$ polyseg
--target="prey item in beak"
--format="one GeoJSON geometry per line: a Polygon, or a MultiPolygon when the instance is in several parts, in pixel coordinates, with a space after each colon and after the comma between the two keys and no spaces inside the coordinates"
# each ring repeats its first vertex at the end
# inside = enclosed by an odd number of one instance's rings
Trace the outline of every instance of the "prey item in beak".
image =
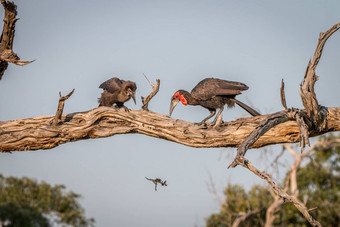
{"type": "Polygon", "coordinates": [[[131,90],[129,90],[129,95],[133,100],[136,106],[136,103],[135,92],[134,92],[131,90]]]}
{"type": "Polygon", "coordinates": [[[172,97],[169,111],[169,113],[170,117],[175,107],[178,103],[180,100],[173,97],[172,97]]]}

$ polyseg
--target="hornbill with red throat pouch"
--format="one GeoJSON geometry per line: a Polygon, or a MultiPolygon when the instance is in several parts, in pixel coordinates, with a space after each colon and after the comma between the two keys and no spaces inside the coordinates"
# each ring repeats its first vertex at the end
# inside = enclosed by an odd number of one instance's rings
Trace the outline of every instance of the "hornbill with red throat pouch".
{"type": "Polygon", "coordinates": [[[199,124],[205,124],[209,119],[215,115],[217,109],[219,108],[219,111],[211,125],[215,125],[218,118],[221,115],[225,105],[227,104],[229,108],[237,104],[253,116],[262,115],[247,105],[238,100],[235,99],[235,96],[241,94],[241,92],[248,89],[248,86],[242,83],[238,82],[230,81],[214,78],[206,78],[198,83],[192,90],[191,93],[184,90],[179,90],[175,92],[171,99],[171,103],[169,111],[170,117],[177,103],[181,101],[183,105],[199,105],[206,108],[210,111],[210,115],[202,120],[199,124]]]}

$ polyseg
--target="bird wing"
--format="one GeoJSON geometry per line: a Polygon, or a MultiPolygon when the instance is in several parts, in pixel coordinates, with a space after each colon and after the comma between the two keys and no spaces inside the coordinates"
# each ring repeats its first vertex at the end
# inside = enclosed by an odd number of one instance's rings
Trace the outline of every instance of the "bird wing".
{"type": "Polygon", "coordinates": [[[116,77],[114,77],[102,83],[99,87],[100,88],[101,88],[111,93],[114,93],[121,90],[122,86],[122,84],[126,81],[121,80],[116,77]]]}
{"type": "Polygon", "coordinates": [[[208,78],[206,79],[205,79],[200,82],[192,89],[191,94],[195,99],[203,100],[207,100],[219,95],[224,96],[232,95],[234,96],[242,93],[240,92],[248,89],[248,86],[242,83],[238,82],[224,80],[213,78],[208,78]]]}

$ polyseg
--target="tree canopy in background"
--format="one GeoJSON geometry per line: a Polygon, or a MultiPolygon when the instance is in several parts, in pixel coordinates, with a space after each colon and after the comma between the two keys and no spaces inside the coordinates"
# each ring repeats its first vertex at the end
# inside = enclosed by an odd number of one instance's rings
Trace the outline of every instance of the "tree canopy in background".
{"type": "MultiPolygon", "coordinates": [[[[330,146],[325,148],[317,147],[311,154],[306,164],[298,169],[297,174],[297,181],[299,192],[299,201],[305,201],[307,207],[316,208],[310,213],[325,226],[339,226],[340,220],[340,146],[330,146]]],[[[219,213],[213,214],[206,219],[206,223],[208,227],[223,226],[232,226],[236,219],[241,215],[245,217],[240,226],[264,226],[266,215],[266,211],[269,206],[274,200],[271,194],[265,186],[255,185],[247,192],[242,186],[229,184],[224,190],[225,200],[221,206],[219,213]]],[[[273,224],[275,226],[311,226],[301,213],[297,212],[293,204],[285,203],[277,214],[278,215],[273,224]]],[[[331,134],[319,137],[319,141],[331,141],[340,137],[331,134]]]]}
{"type": "Polygon", "coordinates": [[[0,174],[0,223],[3,226],[28,226],[26,227],[35,226],[49,226],[54,223],[64,224],[68,224],[72,226],[93,226],[94,222],[94,219],[88,219],[85,217],[84,210],[79,204],[78,200],[81,196],[71,191],[66,191],[64,185],[59,185],[51,186],[43,181],[39,183],[35,180],[25,177],[21,178],[11,177],[5,177],[0,174]]]}

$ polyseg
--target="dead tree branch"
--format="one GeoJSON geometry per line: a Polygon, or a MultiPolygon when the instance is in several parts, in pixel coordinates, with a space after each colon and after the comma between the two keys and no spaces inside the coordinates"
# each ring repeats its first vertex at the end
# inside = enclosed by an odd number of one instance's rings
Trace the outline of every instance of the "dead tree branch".
{"type": "Polygon", "coordinates": [[[331,28],[325,32],[320,32],[319,40],[314,55],[313,59],[309,61],[304,77],[304,80],[300,87],[300,93],[303,104],[307,112],[308,116],[312,119],[314,128],[318,130],[323,130],[327,125],[325,120],[327,113],[323,107],[319,105],[314,90],[314,85],[318,78],[315,73],[315,70],[320,60],[324,45],[329,37],[340,28],[340,21],[331,28]]]}
{"type": "Polygon", "coordinates": [[[236,215],[236,219],[234,221],[232,225],[232,227],[237,227],[248,218],[251,216],[256,214],[262,210],[263,209],[256,209],[256,210],[245,212],[240,212],[236,215]]]}
{"type": "MultiPolygon", "coordinates": [[[[296,200],[298,200],[299,190],[298,191],[297,178],[297,171],[300,166],[303,159],[305,157],[310,154],[310,152],[314,150],[316,146],[320,144],[319,142],[315,142],[312,146],[312,147],[300,154],[296,153],[294,149],[290,145],[286,144],[283,144],[284,149],[288,151],[293,157],[294,155],[295,160],[290,169],[287,173],[286,179],[283,191],[286,193],[290,185],[290,190],[291,196],[295,197],[296,200]]],[[[277,194],[273,193],[273,191],[269,189],[274,200],[273,202],[267,210],[266,215],[266,220],[265,227],[270,227],[272,226],[274,221],[277,217],[278,216],[274,214],[280,210],[285,201],[282,197],[277,194]]],[[[310,212],[310,209],[308,209],[307,212],[310,212]]]]}
{"type": "MultiPolygon", "coordinates": [[[[257,126],[241,144],[238,149],[236,157],[229,167],[236,167],[238,164],[248,169],[261,178],[266,180],[274,192],[280,197],[282,197],[284,202],[292,202],[297,208],[313,226],[321,226],[320,223],[312,218],[304,204],[297,200],[295,196],[289,195],[276,185],[268,174],[264,172],[261,172],[254,167],[244,156],[248,149],[269,130],[275,126],[279,126],[288,121],[295,120],[299,128],[300,133],[299,138],[301,149],[301,154],[306,144],[309,145],[309,136],[318,131],[323,131],[329,127],[327,119],[329,112],[327,108],[319,106],[314,90],[314,84],[318,78],[315,74],[315,69],[319,61],[325,43],[332,34],[339,29],[340,23],[337,23],[330,29],[324,33],[320,33],[319,41],[312,61],[309,61],[304,78],[303,83],[300,88],[300,93],[303,104],[306,108],[306,112],[298,109],[287,109],[284,111],[270,115],[257,126]]],[[[284,96],[283,83],[281,89],[281,99],[282,105],[286,108],[284,96]]]]}
{"type": "Polygon", "coordinates": [[[265,180],[266,180],[270,187],[279,197],[283,199],[284,202],[288,202],[293,203],[295,207],[299,210],[312,226],[321,226],[321,224],[317,221],[309,214],[308,209],[305,205],[293,196],[288,194],[283,190],[272,180],[271,176],[264,171],[262,172],[255,168],[250,161],[244,158],[242,163],[238,163],[242,166],[248,169],[254,173],[256,175],[265,180]]]}
{"type": "Polygon", "coordinates": [[[59,99],[58,106],[55,117],[54,117],[52,125],[55,126],[57,126],[61,121],[61,119],[64,107],[64,102],[73,94],[75,89],[73,89],[69,94],[65,96],[61,96],[61,95],[60,91],[59,94],[60,98],[59,99]]]}
{"type": "MultiPolygon", "coordinates": [[[[295,197],[296,200],[298,200],[299,191],[297,181],[297,172],[300,167],[303,160],[306,157],[313,151],[317,148],[328,149],[334,147],[340,146],[340,139],[336,139],[328,141],[318,141],[313,143],[311,147],[303,152],[304,153],[299,154],[295,151],[291,145],[285,144],[282,145],[295,159],[289,170],[286,175],[286,179],[283,191],[287,192],[290,187],[291,196],[295,197]]],[[[270,206],[267,210],[266,215],[266,220],[265,227],[271,227],[273,222],[277,217],[276,212],[280,210],[281,207],[285,202],[284,198],[275,193],[271,190],[269,190],[274,199],[273,203],[270,206]]],[[[318,208],[315,207],[307,210],[307,212],[310,212],[318,208]]],[[[306,204],[307,200],[302,203],[306,204]]]]}
{"type": "Polygon", "coordinates": [[[156,81],[156,85],[149,81],[149,80],[145,74],[143,74],[148,81],[151,86],[153,90],[148,96],[144,98],[143,96],[142,98],[142,102],[143,104],[142,109],[145,111],[149,111],[148,106],[149,103],[152,98],[158,93],[160,84],[160,80],[158,78],[156,81]]]}
{"type": "Polygon", "coordinates": [[[250,133],[237,149],[237,155],[234,161],[230,164],[228,168],[233,167],[233,168],[237,166],[238,162],[243,162],[242,159],[245,155],[247,150],[256,142],[267,132],[275,126],[277,126],[288,121],[295,120],[299,129],[299,138],[300,143],[303,142],[303,148],[306,142],[308,145],[310,141],[304,139],[307,137],[308,139],[308,133],[312,133],[307,130],[306,131],[307,125],[303,119],[307,119],[309,118],[304,118],[305,114],[303,111],[296,109],[287,109],[287,110],[279,112],[269,115],[250,133]]]}
{"type": "Polygon", "coordinates": [[[14,53],[12,49],[13,47],[13,43],[15,28],[15,24],[18,19],[17,17],[16,19],[17,11],[17,6],[12,2],[7,1],[5,0],[1,0],[1,4],[3,5],[5,11],[4,22],[3,30],[0,39],[0,81],[8,66],[8,62],[18,65],[22,66],[30,63],[34,61],[23,61],[18,57],[16,53],[14,53]]]}
{"type": "MultiPolygon", "coordinates": [[[[173,119],[164,114],[132,110],[129,112],[115,108],[107,107],[99,107],[89,111],[67,114],[63,114],[61,118],[63,123],[57,127],[54,127],[50,124],[55,116],[45,116],[16,120],[0,122],[0,151],[4,152],[15,151],[45,149],[50,149],[64,143],[93,138],[102,138],[120,134],[137,133],[167,140],[193,147],[238,147],[242,142],[268,115],[263,115],[255,117],[241,118],[234,121],[224,122],[222,126],[217,129],[212,128],[204,129],[197,125],[189,122],[173,119]]],[[[294,143],[299,141],[299,129],[295,121],[287,121],[269,130],[254,143],[250,148],[257,148],[272,144],[287,143],[294,143]]],[[[309,136],[317,136],[327,132],[336,131],[340,131],[340,108],[329,108],[327,118],[329,127],[326,131],[313,133],[309,136]]]]}
{"type": "Polygon", "coordinates": [[[280,92],[281,99],[281,103],[282,105],[285,109],[285,110],[289,109],[287,107],[284,88],[284,82],[282,78],[280,92]]]}

